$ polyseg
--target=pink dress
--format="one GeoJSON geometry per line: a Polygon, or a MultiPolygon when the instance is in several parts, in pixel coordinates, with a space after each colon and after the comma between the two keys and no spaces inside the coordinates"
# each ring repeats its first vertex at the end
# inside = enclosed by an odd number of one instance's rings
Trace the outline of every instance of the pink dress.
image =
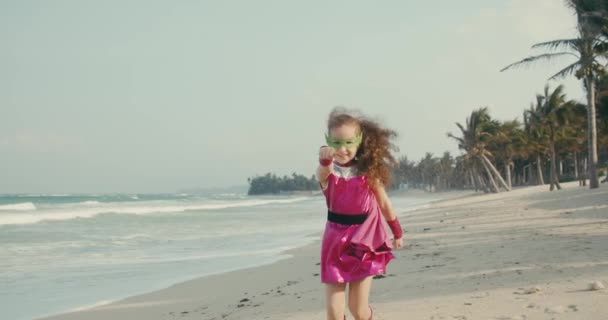
{"type": "Polygon", "coordinates": [[[364,213],[369,214],[362,224],[344,224],[330,221],[326,222],[321,249],[321,283],[343,283],[361,280],[366,277],[386,273],[386,267],[389,262],[393,258],[391,240],[382,222],[381,212],[374,194],[367,184],[367,176],[357,175],[354,167],[344,167],[334,163],[334,172],[329,175],[326,189],[323,190],[329,211],[343,215],[360,215],[364,213]]]}

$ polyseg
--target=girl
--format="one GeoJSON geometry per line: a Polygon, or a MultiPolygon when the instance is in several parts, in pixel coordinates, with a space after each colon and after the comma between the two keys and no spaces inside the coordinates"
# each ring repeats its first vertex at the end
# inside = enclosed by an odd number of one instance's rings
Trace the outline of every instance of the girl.
{"type": "Polygon", "coordinates": [[[331,320],[345,319],[345,286],[349,282],[348,306],[351,313],[357,320],[373,319],[373,311],[369,305],[368,300],[373,276],[386,273],[386,264],[394,257],[390,249],[402,247],[402,230],[385,190],[391,179],[389,165],[397,166],[396,161],[390,152],[394,147],[389,140],[397,135],[394,131],[382,128],[376,123],[361,116],[356,116],[342,108],[336,108],[329,114],[328,125],[327,146],[320,147],[319,156],[319,165],[317,176],[326,199],[328,210],[328,218],[323,236],[321,252],[321,281],[326,284],[326,296],[327,318],[331,320]],[[381,219],[381,214],[385,218],[394,236],[392,245],[381,219]]]}

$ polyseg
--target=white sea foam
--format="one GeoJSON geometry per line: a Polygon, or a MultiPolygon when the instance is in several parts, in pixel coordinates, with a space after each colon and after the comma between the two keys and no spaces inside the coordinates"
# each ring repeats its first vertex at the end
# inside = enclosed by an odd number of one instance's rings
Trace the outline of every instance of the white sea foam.
{"type": "Polygon", "coordinates": [[[0,211],[23,211],[36,210],[36,206],[33,203],[29,202],[26,202],[22,203],[10,204],[0,205],[0,211]]]}
{"type": "MultiPolygon", "coordinates": [[[[14,213],[8,213],[0,215],[0,225],[19,224],[29,224],[53,220],[66,220],[78,218],[90,218],[103,213],[131,214],[140,215],[164,213],[177,213],[192,210],[215,210],[238,207],[244,207],[274,204],[281,204],[297,202],[307,199],[306,197],[298,197],[300,198],[278,199],[262,199],[231,201],[226,201],[214,203],[186,203],[171,201],[156,201],[140,202],[118,203],[101,203],[94,201],[89,201],[81,202],[78,207],[72,204],[61,207],[51,208],[43,211],[37,211],[33,213],[24,212],[14,213]]],[[[31,203],[11,205],[4,210],[17,211],[35,210],[37,208],[31,203]]]]}
{"type": "Polygon", "coordinates": [[[95,303],[78,307],[67,310],[66,312],[74,312],[83,311],[88,309],[92,309],[98,307],[111,304],[111,303],[117,301],[115,300],[102,300],[95,303]]]}
{"type": "Polygon", "coordinates": [[[82,201],[84,202],[80,202],[80,204],[87,205],[98,205],[101,203],[98,201],[82,201]]]}
{"type": "Polygon", "coordinates": [[[151,238],[151,236],[150,234],[138,233],[134,233],[136,234],[131,234],[120,237],[119,238],[123,240],[129,240],[137,238],[151,238]]]}

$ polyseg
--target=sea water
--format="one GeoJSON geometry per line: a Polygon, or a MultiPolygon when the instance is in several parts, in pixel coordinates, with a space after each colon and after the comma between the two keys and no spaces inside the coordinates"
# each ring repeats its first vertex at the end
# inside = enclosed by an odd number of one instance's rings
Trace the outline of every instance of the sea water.
{"type": "MultiPolygon", "coordinates": [[[[25,320],[101,304],[138,294],[164,288],[176,283],[199,277],[267,264],[286,258],[284,251],[311,243],[319,238],[326,220],[326,207],[324,198],[320,195],[247,196],[243,194],[225,194],[207,195],[173,194],[33,195],[21,194],[17,195],[0,195],[0,307],[4,319],[25,320]]],[[[421,206],[439,197],[414,197],[400,196],[391,200],[398,212],[421,206]]]]}

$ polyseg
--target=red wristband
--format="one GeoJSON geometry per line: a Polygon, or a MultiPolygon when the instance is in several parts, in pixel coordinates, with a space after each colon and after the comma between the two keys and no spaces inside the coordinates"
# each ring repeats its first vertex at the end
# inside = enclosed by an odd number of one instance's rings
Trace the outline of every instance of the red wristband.
{"type": "Polygon", "coordinates": [[[333,159],[332,158],[328,158],[326,159],[319,159],[319,161],[320,165],[326,167],[331,165],[333,161],[333,159]]]}
{"type": "Polygon", "coordinates": [[[395,218],[395,219],[391,221],[387,221],[388,224],[392,232],[395,239],[400,239],[402,236],[403,235],[402,228],[398,220],[398,218],[395,218]]]}

